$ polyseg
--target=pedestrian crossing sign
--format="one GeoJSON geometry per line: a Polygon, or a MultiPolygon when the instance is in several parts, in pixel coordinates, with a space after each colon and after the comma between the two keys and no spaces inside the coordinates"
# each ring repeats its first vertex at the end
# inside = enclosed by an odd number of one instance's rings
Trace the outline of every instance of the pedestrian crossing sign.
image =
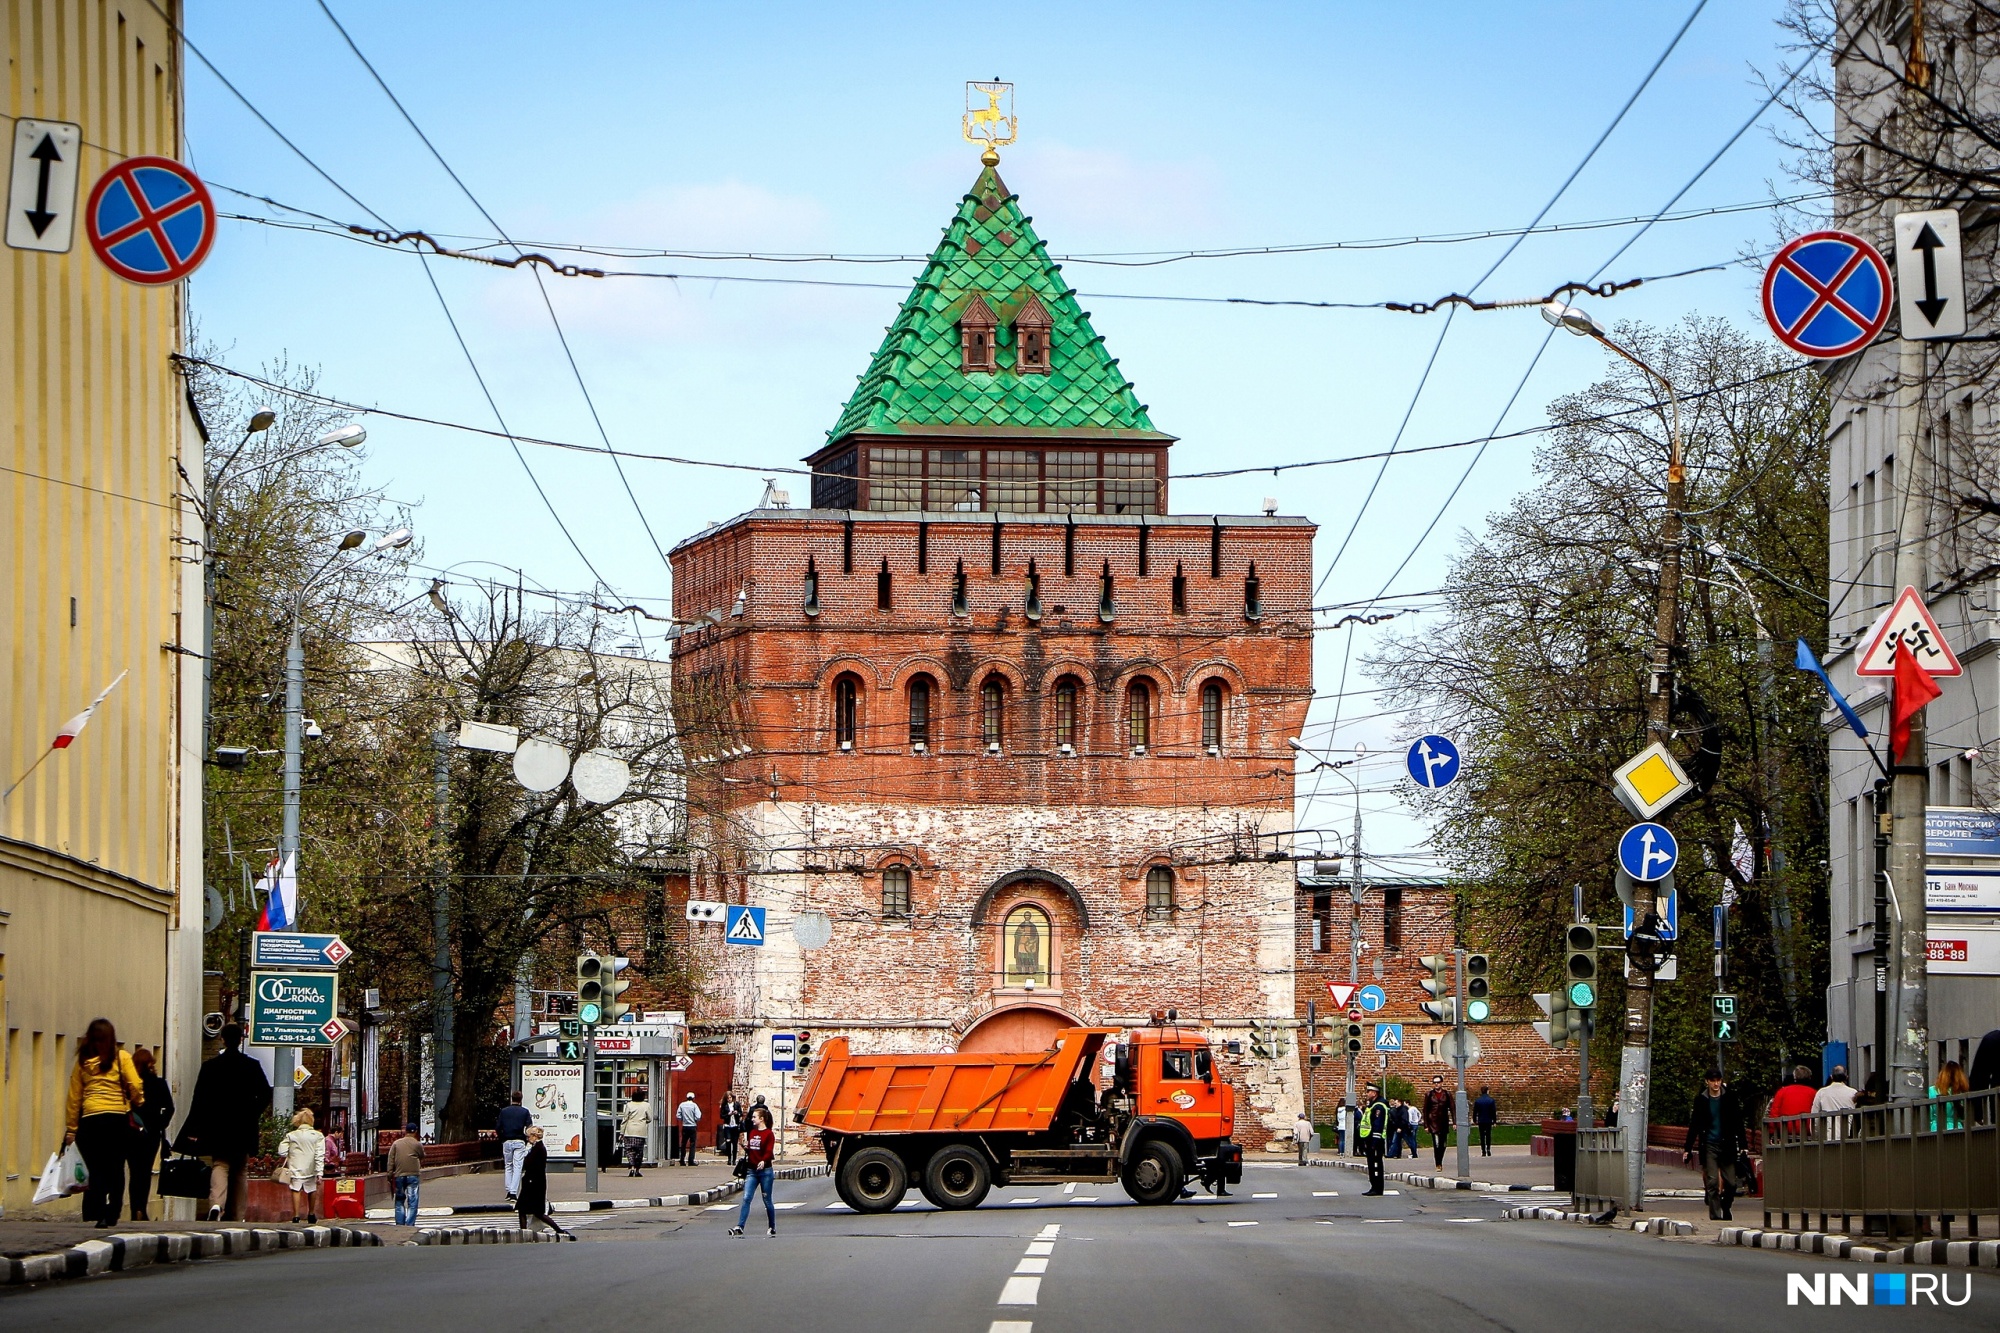
{"type": "Polygon", "coordinates": [[[1374,1025],[1375,1035],[1374,1048],[1380,1052],[1400,1052],[1404,1050],[1403,1031],[1403,1023],[1378,1023],[1374,1025]]]}
{"type": "Polygon", "coordinates": [[[730,905],[727,910],[725,938],[727,944],[762,947],[766,940],[766,908],[730,905]]]}

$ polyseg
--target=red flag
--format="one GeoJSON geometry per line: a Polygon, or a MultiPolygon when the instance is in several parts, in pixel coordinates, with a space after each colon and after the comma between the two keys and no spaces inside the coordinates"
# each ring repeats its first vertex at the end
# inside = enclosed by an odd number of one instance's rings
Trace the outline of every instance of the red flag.
{"type": "Polygon", "coordinates": [[[1890,738],[1891,763],[1896,762],[1910,742],[1910,719],[1941,694],[1941,690],[1912,652],[1899,645],[1894,661],[1894,689],[1890,738]]]}
{"type": "Polygon", "coordinates": [[[128,672],[121,671],[118,677],[96,696],[86,708],[63,724],[52,743],[51,749],[64,749],[71,745],[91,719],[95,711],[128,672]]]}

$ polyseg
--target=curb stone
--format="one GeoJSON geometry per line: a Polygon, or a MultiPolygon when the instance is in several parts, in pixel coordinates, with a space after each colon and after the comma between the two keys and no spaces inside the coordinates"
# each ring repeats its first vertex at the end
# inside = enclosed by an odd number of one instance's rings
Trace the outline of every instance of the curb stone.
{"type": "Polygon", "coordinates": [[[444,1227],[419,1230],[416,1235],[402,1243],[415,1246],[438,1245],[506,1244],[558,1242],[563,1238],[555,1234],[513,1227],[485,1226],[444,1227]]]}
{"type": "MultiPolygon", "coordinates": [[[[1596,1223],[1594,1219],[1603,1215],[1548,1207],[1522,1206],[1502,1210],[1502,1217],[1514,1220],[1537,1220],[1562,1221],[1581,1224],[1610,1225],[1609,1223],[1596,1223]]],[[[1629,1220],[1629,1229],[1636,1233],[1666,1236],[1682,1236],[1695,1234],[1697,1229],[1693,1223],[1663,1217],[1629,1220]]]]}
{"type": "Polygon", "coordinates": [[[1816,1232],[1773,1232],[1744,1227],[1724,1227],[1714,1242],[1719,1245],[1811,1253],[1863,1263],[1925,1265],[2000,1269],[2000,1241],[1920,1241],[1901,1247],[1887,1248],[1859,1243],[1847,1236],[1816,1232]]]}
{"type": "Polygon", "coordinates": [[[380,1246],[384,1242],[372,1232],[347,1227],[315,1226],[296,1230],[226,1228],[212,1231],[165,1233],[121,1233],[102,1240],[87,1240],[61,1251],[0,1260],[0,1285],[26,1285],[73,1277],[86,1277],[160,1264],[189,1262],[196,1259],[273,1252],[281,1249],[347,1246],[380,1246]]]}
{"type": "MultiPolygon", "coordinates": [[[[740,1193],[743,1187],[742,1180],[733,1180],[720,1186],[684,1194],[623,1199],[605,1198],[558,1201],[550,1206],[551,1215],[645,1208],[670,1208],[700,1206],[740,1193]]],[[[471,1216],[515,1215],[517,1210],[506,1202],[419,1208],[418,1219],[471,1216]]],[[[775,1178],[782,1180],[797,1180],[827,1176],[830,1168],[823,1164],[780,1168],[775,1178]]],[[[394,1208],[368,1209],[367,1220],[393,1221],[394,1208]]]]}
{"type": "MultiPolygon", "coordinates": [[[[1410,1172],[1385,1171],[1385,1179],[1422,1188],[1480,1192],[1487,1193],[1554,1192],[1554,1185],[1508,1184],[1410,1172]]],[[[1343,1169],[1360,1172],[1366,1172],[1366,1164],[1343,1158],[1313,1158],[1308,1160],[1308,1165],[1343,1169]]]]}

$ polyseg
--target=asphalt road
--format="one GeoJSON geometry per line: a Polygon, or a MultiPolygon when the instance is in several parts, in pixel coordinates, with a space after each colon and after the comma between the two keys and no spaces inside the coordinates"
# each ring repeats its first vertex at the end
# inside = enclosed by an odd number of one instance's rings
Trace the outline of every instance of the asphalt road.
{"type": "MultiPolygon", "coordinates": [[[[1499,1221],[1502,1200],[1420,1190],[1363,1199],[1361,1177],[1344,1170],[1250,1169],[1238,1194],[1150,1209],[1132,1205],[1115,1185],[1005,1190],[973,1213],[942,1213],[921,1202],[884,1217],[858,1217],[837,1203],[826,1180],[780,1184],[779,1237],[762,1235],[761,1201],[746,1237],[726,1236],[735,1209],[595,1214],[578,1244],[333,1250],[205,1262],[0,1295],[0,1328],[292,1333],[302,1330],[768,1329],[999,1333],[1098,1333],[1329,1328],[1571,1330],[1726,1330],[1802,1328],[1990,1329],[2000,1325],[2000,1277],[1972,1273],[1971,1303],[1963,1308],[1788,1307],[1787,1272],[1869,1273],[1859,1265],[1620,1234],[1565,1224],[1499,1221]]],[[[1955,1296],[1968,1275],[1952,1269],[1955,1296]]]]}

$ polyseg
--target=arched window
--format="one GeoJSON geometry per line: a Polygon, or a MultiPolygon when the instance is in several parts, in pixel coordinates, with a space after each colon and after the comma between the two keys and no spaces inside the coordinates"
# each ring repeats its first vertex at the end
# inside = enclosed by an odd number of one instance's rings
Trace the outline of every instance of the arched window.
{"type": "Polygon", "coordinates": [[[1224,689],[1220,681],[1210,680],[1201,687],[1200,697],[1201,743],[1205,750],[1218,751],[1222,745],[1224,689]]]}
{"type": "Polygon", "coordinates": [[[989,677],[981,687],[981,728],[982,740],[989,751],[998,752],[1003,742],[1003,730],[1005,699],[1005,686],[998,677],[989,677]]]}
{"type": "Polygon", "coordinates": [[[1128,744],[1135,751],[1144,751],[1150,743],[1151,688],[1148,682],[1141,680],[1134,680],[1128,690],[1128,744]]]}
{"type": "Polygon", "coordinates": [[[1057,745],[1074,747],[1077,743],[1077,728],[1079,693],[1079,683],[1074,676],[1064,676],[1056,683],[1054,695],[1054,739],[1057,745]]]}
{"type": "Polygon", "coordinates": [[[906,866],[887,866],[882,873],[882,914],[884,918],[906,919],[911,916],[910,873],[906,866]]]}
{"type": "Polygon", "coordinates": [[[1005,986],[1017,987],[1031,984],[1045,988],[1051,984],[1053,944],[1051,925],[1048,916],[1038,907],[1023,905],[1010,912],[1006,918],[1002,934],[1002,970],[1005,986]]]}
{"type": "Polygon", "coordinates": [[[1171,870],[1161,865],[1148,870],[1146,877],[1146,912],[1149,919],[1166,919],[1171,917],[1175,908],[1175,879],[1171,870]]]}
{"type": "Polygon", "coordinates": [[[836,744],[843,750],[852,750],[856,739],[858,713],[859,679],[851,673],[844,673],[836,679],[834,687],[834,724],[836,744]]]}
{"type": "Polygon", "coordinates": [[[919,675],[911,680],[908,687],[908,727],[909,741],[913,746],[922,745],[927,747],[931,739],[931,713],[932,683],[929,676],[919,675]]]}

